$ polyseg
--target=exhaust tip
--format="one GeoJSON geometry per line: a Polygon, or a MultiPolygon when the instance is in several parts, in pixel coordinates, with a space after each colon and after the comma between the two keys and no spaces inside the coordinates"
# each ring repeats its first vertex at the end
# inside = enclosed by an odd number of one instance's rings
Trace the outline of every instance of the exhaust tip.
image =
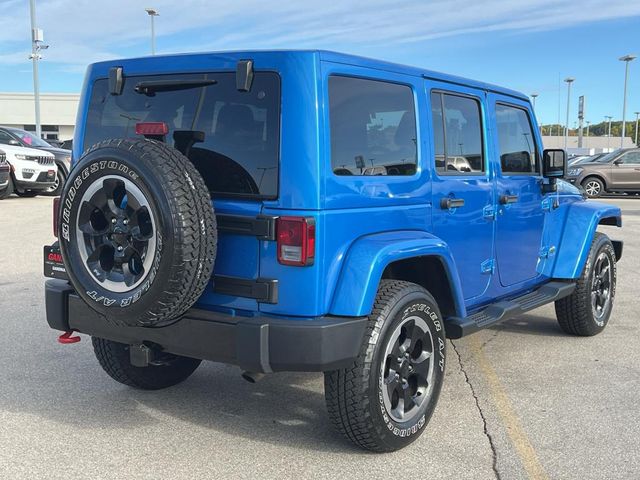
{"type": "Polygon", "coordinates": [[[253,384],[260,380],[264,377],[264,374],[260,373],[244,371],[241,375],[243,379],[253,384]]]}

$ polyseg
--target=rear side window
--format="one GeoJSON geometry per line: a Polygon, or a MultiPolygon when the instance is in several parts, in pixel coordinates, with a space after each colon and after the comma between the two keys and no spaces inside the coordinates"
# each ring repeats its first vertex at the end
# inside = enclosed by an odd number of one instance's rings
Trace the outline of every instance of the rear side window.
{"type": "Polygon", "coordinates": [[[85,149],[104,139],[135,137],[135,124],[141,122],[166,122],[170,130],[165,141],[188,156],[202,175],[211,193],[223,195],[274,198],[278,195],[280,116],[280,77],[274,72],[256,72],[250,92],[241,92],[236,89],[235,72],[223,73],[138,76],[126,77],[122,95],[111,95],[108,90],[108,79],[100,79],[95,82],[88,111],[84,144],[85,149]],[[135,86],[143,82],[199,81],[200,80],[216,80],[215,84],[205,86],[195,83],[191,86],[160,89],[144,94],[137,91],[135,86]]]}
{"type": "Polygon", "coordinates": [[[431,97],[435,159],[436,172],[440,175],[450,175],[481,174],[485,171],[483,151],[481,113],[479,102],[473,98],[438,92],[432,92],[431,97]]]}
{"type": "Polygon", "coordinates": [[[500,152],[500,161],[502,174],[538,174],[538,157],[536,153],[535,139],[527,111],[521,108],[508,105],[496,104],[496,120],[500,152]]]}
{"type": "Polygon", "coordinates": [[[416,172],[417,154],[416,116],[412,89],[408,86],[378,81],[332,75],[329,79],[329,103],[332,170],[337,175],[412,175],[416,172]]]}

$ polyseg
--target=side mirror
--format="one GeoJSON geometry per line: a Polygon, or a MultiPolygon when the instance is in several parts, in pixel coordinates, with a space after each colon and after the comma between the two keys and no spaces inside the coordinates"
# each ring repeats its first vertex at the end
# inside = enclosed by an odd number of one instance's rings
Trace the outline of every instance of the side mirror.
{"type": "Polygon", "coordinates": [[[622,164],[623,163],[623,159],[621,158],[616,159],[613,163],[613,164],[617,166],[618,166],[622,164]]]}
{"type": "Polygon", "coordinates": [[[564,177],[566,174],[566,152],[561,149],[545,149],[543,152],[543,177],[553,179],[564,177]]]}
{"type": "Polygon", "coordinates": [[[21,146],[20,142],[14,139],[10,139],[8,142],[9,145],[17,146],[21,146]]]}

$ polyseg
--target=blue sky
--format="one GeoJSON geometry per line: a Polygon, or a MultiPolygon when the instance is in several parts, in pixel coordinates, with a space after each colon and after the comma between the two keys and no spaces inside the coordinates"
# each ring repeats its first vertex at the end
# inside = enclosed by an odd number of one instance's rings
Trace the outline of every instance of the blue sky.
{"type": "MultiPolygon", "coordinates": [[[[105,59],[149,54],[149,20],[143,8],[152,6],[160,12],[156,25],[158,53],[236,49],[297,48],[325,48],[395,61],[474,78],[510,87],[527,93],[538,92],[537,115],[542,123],[556,122],[558,118],[558,77],[573,76],[571,125],[577,115],[577,96],[586,95],[587,119],[598,124],[606,114],[621,119],[624,66],[617,58],[628,53],[640,53],[640,2],[633,0],[483,0],[432,0],[428,1],[346,0],[331,3],[324,0],[307,0],[303,2],[265,2],[261,0],[239,0],[232,2],[197,0],[110,0],[38,0],[38,22],[51,46],[41,64],[41,90],[45,92],[79,92],[87,63],[105,59]]],[[[30,48],[28,0],[0,0],[0,91],[19,92],[32,90],[31,66],[27,58],[30,48]]],[[[640,63],[640,59],[631,63],[627,119],[635,118],[632,112],[640,110],[640,63]]],[[[561,84],[561,122],[565,122],[566,84],[561,84]]]]}

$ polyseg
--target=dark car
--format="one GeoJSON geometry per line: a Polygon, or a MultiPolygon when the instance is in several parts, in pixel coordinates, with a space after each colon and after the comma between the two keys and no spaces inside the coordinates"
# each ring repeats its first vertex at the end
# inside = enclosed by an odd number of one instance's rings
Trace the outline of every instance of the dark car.
{"type": "Polygon", "coordinates": [[[48,190],[43,192],[45,195],[56,196],[60,195],[64,182],[68,176],[71,168],[71,150],[62,149],[51,145],[46,141],[27,131],[12,127],[0,126],[0,144],[7,144],[33,148],[50,152],[55,156],[55,161],[58,167],[56,181],[54,185],[48,190]]]}
{"type": "Polygon", "coordinates": [[[0,150],[0,200],[7,198],[12,192],[12,184],[10,181],[10,166],[6,160],[6,155],[4,151],[0,150]]]}
{"type": "Polygon", "coordinates": [[[597,197],[608,192],[624,192],[631,193],[640,192],[640,148],[628,148],[617,150],[603,156],[592,162],[578,164],[571,167],[567,173],[566,180],[576,185],[582,186],[589,197],[597,197]]]}

